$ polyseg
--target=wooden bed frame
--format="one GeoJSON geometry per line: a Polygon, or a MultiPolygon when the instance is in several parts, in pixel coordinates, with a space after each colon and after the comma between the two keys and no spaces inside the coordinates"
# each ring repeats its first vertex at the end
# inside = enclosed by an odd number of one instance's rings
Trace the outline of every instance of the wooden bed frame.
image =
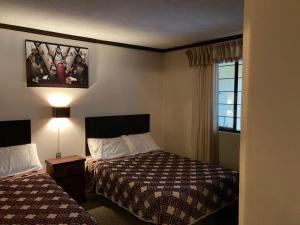
{"type": "Polygon", "coordinates": [[[137,115],[130,115],[112,116],[90,117],[85,118],[85,133],[86,151],[86,155],[89,156],[90,154],[87,144],[87,138],[110,138],[117,137],[123,135],[143,133],[150,131],[150,114],[139,114],[137,115]]]}
{"type": "Polygon", "coordinates": [[[14,146],[19,145],[27,144],[31,143],[31,121],[29,120],[16,120],[14,121],[0,121],[0,147],[14,146]]]}

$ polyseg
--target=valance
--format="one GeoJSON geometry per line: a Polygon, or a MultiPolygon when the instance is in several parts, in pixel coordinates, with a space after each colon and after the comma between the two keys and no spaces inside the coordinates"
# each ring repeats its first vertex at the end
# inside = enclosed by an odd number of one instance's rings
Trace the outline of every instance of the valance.
{"type": "Polygon", "coordinates": [[[237,39],[229,41],[213,44],[196,47],[189,49],[185,52],[189,60],[190,67],[191,66],[207,65],[210,64],[226,62],[235,61],[242,59],[243,50],[243,39],[241,38],[242,39],[237,39]]]}

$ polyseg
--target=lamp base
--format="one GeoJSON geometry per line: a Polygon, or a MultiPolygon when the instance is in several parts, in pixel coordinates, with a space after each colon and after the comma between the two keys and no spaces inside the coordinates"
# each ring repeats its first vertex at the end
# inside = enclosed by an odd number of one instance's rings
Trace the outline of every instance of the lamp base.
{"type": "Polygon", "coordinates": [[[56,153],[56,158],[61,158],[61,153],[56,153]]]}

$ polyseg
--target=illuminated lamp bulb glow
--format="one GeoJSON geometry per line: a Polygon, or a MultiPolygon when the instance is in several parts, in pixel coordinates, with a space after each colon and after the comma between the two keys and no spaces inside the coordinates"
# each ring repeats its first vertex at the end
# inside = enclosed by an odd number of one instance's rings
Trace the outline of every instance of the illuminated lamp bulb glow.
{"type": "Polygon", "coordinates": [[[69,127],[71,122],[70,121],[68,118],[52,118],[49,122],[48,124],[50,129],[56,130],[58,128],[65,128],[69,127]]]}
{"type": "Polygon", "coordinates": [[[48,97],[48,102],[49,102],[51,106],[56,107],[63,107],[68,106],[71,102],[72,101],[71,97],[63,94],[53,94],[48,97]]]}

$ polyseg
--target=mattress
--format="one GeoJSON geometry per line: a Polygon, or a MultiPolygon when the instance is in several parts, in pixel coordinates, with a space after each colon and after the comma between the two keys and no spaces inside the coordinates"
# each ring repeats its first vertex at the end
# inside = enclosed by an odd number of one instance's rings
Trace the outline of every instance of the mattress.
{"type": "Polygon", "coordinates": [[[199,161],[193,160],[170,153],[162,151],[154,151],[146,153],[113,159],[105,161],[101,160],[88,160],[86,170],[89,184],[87,190],[89,191],[95,188],[97,194],[103,195],[130,212],[142,220],[157,224],[177,224],[183,225],[192,224],[212,213],[232,203],[237,199],[238,193],[238,185],[239,175],[237,171],[226,169],[219,166],[203,163],[199,161]]]}
{"type": "Polygon", "coordinates": [[[56,224],[77,225],[96,225],[95,221],[88,213],[63,191],[49,175],[41,170],[0,179],[0,224],[19,224],[26,225],[37,224],[52,225],[56,224]]]}

